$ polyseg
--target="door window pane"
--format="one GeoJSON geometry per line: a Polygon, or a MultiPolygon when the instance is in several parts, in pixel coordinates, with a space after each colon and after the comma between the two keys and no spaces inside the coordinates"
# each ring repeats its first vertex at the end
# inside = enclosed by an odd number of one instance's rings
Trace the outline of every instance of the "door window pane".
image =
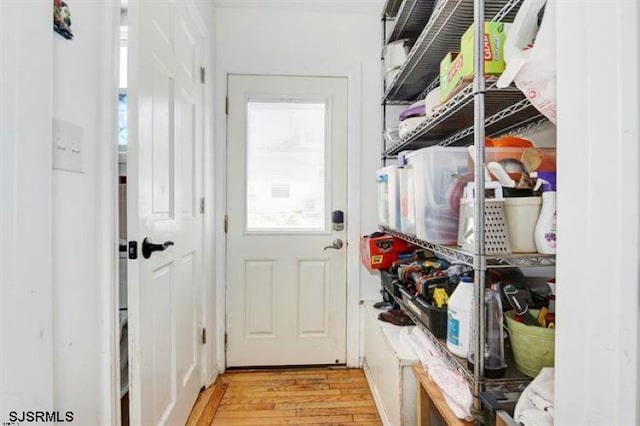
{"type": "Polygon", "coordinates": [[[325,177],[326,155],[326,136],[325,132],[326,102],[271,101],[249,101],[247,115],[247,231],[324,231],[326,227],[326,181],[325,177]]]}
{"type": "Polygon", "coordinates": [[[127,95],[120,93],[119,96],[119,145],[125,146],[128,144],[127,123],[127,95]]]}

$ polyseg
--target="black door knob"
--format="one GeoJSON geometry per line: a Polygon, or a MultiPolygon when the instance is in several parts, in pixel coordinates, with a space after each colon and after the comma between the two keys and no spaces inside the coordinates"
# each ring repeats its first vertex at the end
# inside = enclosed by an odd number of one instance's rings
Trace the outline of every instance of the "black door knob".
{"type": "Polygon", "coordinates": [[[150,238],[146,237],[143,241],[142,246],[142,253],[144,258],[146,259],[150,258],[151,254],[156,251],[163,251],[169,247],[174,245],[174,241],[166,241],[162,244],[154,244],[150,238]]]}

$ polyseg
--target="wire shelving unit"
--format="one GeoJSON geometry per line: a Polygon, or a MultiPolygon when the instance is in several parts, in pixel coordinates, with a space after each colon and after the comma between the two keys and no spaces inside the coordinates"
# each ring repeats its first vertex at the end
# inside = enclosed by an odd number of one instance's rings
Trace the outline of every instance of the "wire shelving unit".
{"type": "MultiPolygon", "coordinates": [[[[412,21],[411,10],[426,10],[431,6],[430,18],[426,21],[396,78],[383,88],[382,107],[383,130],[387,122],[387,107],[391,105],[407,105],[422,99],[439,85],[440,60],[450,51],[458,51],[461,37],[471,25],[475,24],[474,57],[484,57],[484,21],[512,22],[523,0],[406,0],[402,2],[387,0],[382,15],[382,44],[404,37],[401,29],[412,21]],[[391,31],[387,31],[387,21],[394,19],[396,24],[391,31]]],[[[468,82],[458,93],[403,139],[390,145],[383,139],[381,158],[384,164],[402,151],[432,146],[465,146],[473,144],[477,163],[483,165],[485,157],[484,146],[485,135],[496,136],[507,133],[518,134],[546,125],[548,121],[537,111],[517,88],[497,89],[495,77],[484,78],[484,61],[474,61],[474,80],[468,82]]],[[[555,256],[538,254],[493,256],[486,254],[484,243],[485,230],[484,207],[484,175],[482,167],[476,167],[474,178],[476,186],[474,208],[474,227],[476,235],[473,253],[456,247],[439,245],[387,228],[381,228],[390,234],[410,242],[454,263],[460,263],[473,267],[475,272],[473,320],[480,331],[472,343],[474,350],[474,367],[470,370],[466,361],[449,352],[444,341],[435,337],[401,297],[392,296],[403,309],[424,332],[451,366],[459,371],[468,382],[475,398],[474,407],[479,418],[481,408],[478,396],[484,390],[497,389],[521,391],[531,379],[515,371],[513,360],[508,360],[510,367],[504,379],[484,379],[483,371],[485,322],[484,303],[485,273],[488,268],[523,267],[555,267],[555,256]]]]}

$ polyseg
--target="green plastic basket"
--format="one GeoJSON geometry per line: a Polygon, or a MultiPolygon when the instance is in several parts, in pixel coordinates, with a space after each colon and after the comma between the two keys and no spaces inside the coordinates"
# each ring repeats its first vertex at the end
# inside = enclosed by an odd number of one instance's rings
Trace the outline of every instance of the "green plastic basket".
{"type": "MultiPolygon", "coordinates": [[[[515,360],[516,366],[522,373],[530,377],[536,377],[543,367],[554,367],[555,339],[555,329],[536,326],[529,326],[514,320],[514,311],[509,311],[504,314],[509,332],[511,344],[515,360]]],[[[532,315],[537,316],[538,310],[531,310],[532,315]]]]}

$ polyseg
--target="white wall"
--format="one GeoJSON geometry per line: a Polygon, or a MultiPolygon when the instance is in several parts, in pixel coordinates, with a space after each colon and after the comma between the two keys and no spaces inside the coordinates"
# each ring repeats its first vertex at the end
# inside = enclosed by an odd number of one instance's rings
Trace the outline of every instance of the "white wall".
{"type": "Polygon", "coordinates": [[[640,118],[640,3],[625,0],[581,1],[558,0],[557,20],[558,100],[558,234],[556,372],[556,425],[636,425],[640,423],[639,356],[640,267],[639,202],[640,118]],[[604,31],[586,29],[603,28],[601,23],[607,23],[604,31]]]}
{"type": "Polygon", "coordinates": [[[216,205],[215,192],[215,179],[214,160],[215,156],[214,135],[215,69],[217,65],[215,58],[216,47],[215,38],[215,12],[213,1],[205,0],[196,0],[195,3],[208,33],[205,43],[203,59],[206,70],[204,105],[204,151],[204,183],[203,187],[205,200],[204,231],[204,287],[206,293],[204,299],[205,325],[208,331],[207,345],[204,352],[205,367],[204,372],[204,383],[209,384],[214,382],[219,372],[219,366],[217,357],[218,347],[218,341],[216,337],[217,315],[215,271],[215,226],[215,209],[216,205]]]}
{"type": "Polygon", "coordinates": [[[114,77],[114,53],[118,8],[112,2],[71,2],[73,40],[66,40],[56,34],[53,46],[53,116],[83,127],[83,173],[53,170],[53,327],[54,379],[55,401],[57,409],[74,411],[76,422],[84,424],[96,424],[107,421],[114,414],[104,402],[110,395],[110,351],[105,338],[115,311],[108,308],[108,299],[113,293],[115,253],[114,236],[110,234],[115,212],[114,198],[109,195],[116,187],[109,177],[116,169],[115,123],[108,118],[115,115],[116,98],[110,86],[114,77]]]}
{"type": "MultiPolygon", "coordinates": [[[[359,253],[357,236],[374,231],[376,227],[375,171],[380,163],[381,140],[380,133],[380,98],[381,94],[380,65],[380,20],[381,2],[346,2],[222,1],[217,3],[216,18],[216,184],[219,196],[224,198],[226,148],[224,101],[228,74],[304,75],[313,76],[344,76],[349,78],[349,146],[350,164],[360,167],[359,173],[349,172],[350,188],[356,188],[349,194],[351,203],[347,218],[352,230],[348,255],[350,260],[358,263],[349,274],[350,282],[361,283],[351,288],[365,300],[378,299],[379,281],[359,266],[359,253]]],[[[218,314],[220,341],[224,332],[224,235],[220,226],[216,236],[216,264],[218,288],[218,314]]],[[[225,210],[224,202],[216,206],[216,223],[221,226],[225,210]]],[[[358,331],[350,330],[348,339],[357,339],[358,331]]],[[[219,363],[224,366],[223,350],[219,350],[219,363]]]]}
{"type": "Polygon", "coordinates": [[[52,320],[51,239],[51,103],[52,85],[51,72],[52,56],[51,5],[37,2],[11,2],[1,1],[0,6],[0,425],[9,422],[9,411],[36,410],[51,410],[53,406],[52,320]]]}

